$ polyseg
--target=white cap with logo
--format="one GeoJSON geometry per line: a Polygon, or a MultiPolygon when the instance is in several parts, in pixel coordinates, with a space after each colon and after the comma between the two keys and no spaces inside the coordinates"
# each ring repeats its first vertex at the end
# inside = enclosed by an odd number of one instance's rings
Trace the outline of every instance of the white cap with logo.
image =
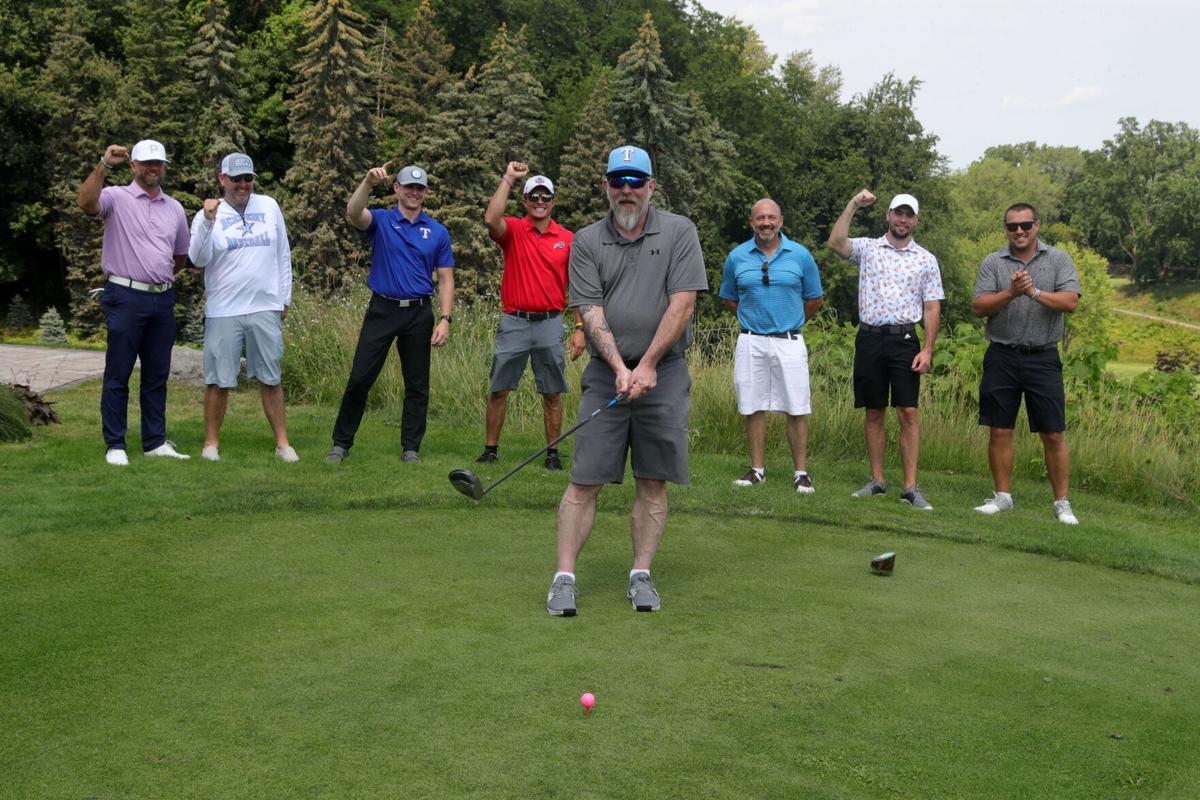
{"type": "Polygon", "coordinates": [[[158,161],[169,163],[166,154],[165,147],[157,141],[148,139],[139,141],[132,149],[130,157],[132,161],[146,162],[147,161],[158,161]]]}

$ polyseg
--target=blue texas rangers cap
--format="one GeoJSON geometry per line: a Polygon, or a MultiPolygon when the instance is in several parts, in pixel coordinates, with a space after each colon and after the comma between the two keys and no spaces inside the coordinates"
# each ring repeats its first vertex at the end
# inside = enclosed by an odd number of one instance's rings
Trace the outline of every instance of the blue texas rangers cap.
{"type": "Polygon", "coordinates": [[[395,183],[402,186],[409,185],[419,185],[428,187],[427,173],[421,167],[415,166],[406,166],[398,172],[395,179],[395,183]]]}
{"type": "Polygon", "coordinates": [[[632,173],[653,176],[650,157],[646,151],[640,148],[627,145],[614,149],[609,156],[606,174],[611,175],[621,173],[632,173]]]}

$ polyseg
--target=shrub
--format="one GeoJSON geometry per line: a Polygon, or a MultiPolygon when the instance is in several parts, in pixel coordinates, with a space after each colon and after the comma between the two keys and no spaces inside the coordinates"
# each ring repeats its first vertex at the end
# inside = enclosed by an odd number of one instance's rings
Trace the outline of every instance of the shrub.
{"type": "Polygon", "coordinates": [[[0,385],[0,442],[14,442],[27,440],[32,436],[32,432],[25,405],[20,401],[10,387],[6,385],[0,385]]]}
{"type": "Polygon", "coordinates": [[[68,340],[63,319],[57,310],[51,306],[42,316],[39,322],[41,332],[40,337],[42,342],[48,344],[67,344],[68,340]]]}
{"type": "Polygon", "coordinates": [[[10,302],[6,320],[6,325],[9,330],[15,332],[27,330],[33,326],[33,317],[29,306],[20,294],[16,294],[10,302]]]}

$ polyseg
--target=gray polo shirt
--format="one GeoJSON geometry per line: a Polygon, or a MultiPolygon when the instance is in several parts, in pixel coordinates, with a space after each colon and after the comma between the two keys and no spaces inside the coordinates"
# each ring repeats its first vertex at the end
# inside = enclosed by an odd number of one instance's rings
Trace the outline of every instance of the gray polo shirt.
{"type": "MultiPolygon", "coordinates": [[[[1064,250],[1049,246],[1038,240],[1035,254],[1027,265],[1012,253],[1009,246],[988,255],[980,266],[974,297],[1001,292],[1011,285],[1012,274],[1023,268],[1032,276],[1034,286],[1044,292],[1072,291],[1081,295],[1077,270],[1071,258],[1064,250]]],[[[1063,337],[1064,313],[1050,310],[1030,297],[1022,296],[1014,299],[1003,309],[987,318],[985,326],[985,335],[988,340],[997,343],[1029,347],[1034,347],[1056,343],[1063,337]]]]}
{"type": "MultiPolygon", "coordinates": [[[[702,252],[695,225],[685,217],[651,207],[640,237],[631,241],[621,236],[612,223],[610,215],[578,231],[574,236],[569,263],[569,304],[573,309],[583,305],[598,305],[604,307],[604,314],[622,358],[627,361],[639,360],[649,347],[668,306],[668,295],[683,291],[705,291],[708,287],[702,252]]],[[[671,353],[682,353],[693,338],[690,320],[685,333],[673,346],[671,353]]]]}

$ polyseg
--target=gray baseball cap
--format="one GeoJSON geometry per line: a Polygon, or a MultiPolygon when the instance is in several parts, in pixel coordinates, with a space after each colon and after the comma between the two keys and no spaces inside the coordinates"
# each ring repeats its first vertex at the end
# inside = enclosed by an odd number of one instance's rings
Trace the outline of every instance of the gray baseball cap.
{"type": "Polygon", "coordinates": [[[252,159],[248,155],[241,153],[232,153],[224,157],[221,164],[221,174],[231,177],[246,175],[257,175],[254,171],[252,159]]]}
{"type": "Polygon", "coordinates": [[[411,185],[415,184],[428,187],[427,174],[423,168],[416,166],[405,166],[396,174],[395,183],[402,185],[411,185]]]}

